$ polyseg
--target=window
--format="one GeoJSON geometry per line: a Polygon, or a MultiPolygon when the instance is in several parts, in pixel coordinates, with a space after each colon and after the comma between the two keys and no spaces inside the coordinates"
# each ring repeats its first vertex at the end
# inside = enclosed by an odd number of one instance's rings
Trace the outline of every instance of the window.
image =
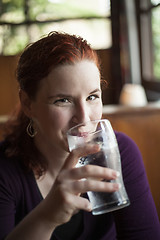
{"type": "Polygon", "coordinates": [[[151,24],[153,40],[153,75],[156,79],[156,80],[160,82],[160,26],[159,28],[160,22],[160,1],[152,0],[152,4],[154,4],[151,13],[151,24]]]}
{"type": "Polygon", "coordinates": [[[45,35],[51,31],[62,31],[79,35],[87,39],[94,49],[103,49],[111,47],[112,43],[111,34],[110,5],[110,0],[39,0],[2,0],[0,3],[0,55],[14,55],[18,53],[30,42],[38,40],[41,36],[45,35]]]}
{"type": "Polygon", "coordinates": [[[139,16],[140,35],[141,47],[141,54],[142,78],[142,82],[146,90],[147,95],[149,100],[159,100],[160,98],[160,26],[159,28],[160,20],[160,0],[142,0],[140,1],[139,2],[139,12],[138,10],[139,16]]]}
{"type": "Polygon", "coordinates": [[[158,81],[160,81],[160,66],[159,68],[160,60],[160,39],[159,41],[160,34],[160,30],[159,26],[160,20],[160,1],[154,0],[149,1],[149,0],[141,1],[141,27],[142,51],[143,69],[143,73],[145,78],[152,78],[158,81]],[[148,60],[148,56],[150,56],[149,58],[148,60]]]}

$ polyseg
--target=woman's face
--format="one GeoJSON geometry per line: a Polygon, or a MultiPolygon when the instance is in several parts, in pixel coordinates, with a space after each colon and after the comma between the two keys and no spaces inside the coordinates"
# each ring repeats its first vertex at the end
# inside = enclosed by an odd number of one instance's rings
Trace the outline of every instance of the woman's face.
{"type": "Polygon", "coordinates": [[[102,115],[102,102],[101,97],[100,76],[99,71],[95,63],[87,60],[83,60],[72,65],[67,64],[65,65],[59,66],[52,70],[48,76],[44,79],[42,81],[35,100],[31,104],[31,116],[35,122],[36,126],[38,132],[35,139],[39,141],[43,144],[48,144],[55,150],[63,150],[68,151],[68,148],[66,138],[66,133],[68,129],[80,123],[85,122],[91,120],[100,119],[102,115]]]}

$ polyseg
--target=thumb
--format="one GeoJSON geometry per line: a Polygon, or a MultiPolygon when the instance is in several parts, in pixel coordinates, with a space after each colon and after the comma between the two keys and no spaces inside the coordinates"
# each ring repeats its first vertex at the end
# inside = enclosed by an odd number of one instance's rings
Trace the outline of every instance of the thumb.
{"type": "Polygon", "coordinates": [[[75,166],[77,163],[79,158],[82,157],[86,156],[90,154],[93,154],[99,151],[100,150],[100,146],[97,144],[88,144],[86,145],[73,150],[72,151],[68,156],[62,168],[63,169],[69,169],[75,167],[75,166]]]}

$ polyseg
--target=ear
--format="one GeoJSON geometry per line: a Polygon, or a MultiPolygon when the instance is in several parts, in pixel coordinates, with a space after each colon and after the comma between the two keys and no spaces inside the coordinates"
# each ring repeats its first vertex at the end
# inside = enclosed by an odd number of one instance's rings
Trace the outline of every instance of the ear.
{"type": "Polygon", "coordinates": [[[28,118],[32,118],[31,107],[32,100],[31,102],[31,100],[25,91],[21,90],[19,92],[19,96],[22,109],[25,114],[28,118]]]}

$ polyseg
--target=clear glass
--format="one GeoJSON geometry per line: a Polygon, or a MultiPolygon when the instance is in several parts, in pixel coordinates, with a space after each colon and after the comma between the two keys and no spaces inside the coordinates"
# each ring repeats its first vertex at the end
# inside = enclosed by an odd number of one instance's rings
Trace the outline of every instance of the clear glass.
{"type": "Polygon", "coordinates": [[[87,192],[90,201],[92,205],[92,211],[93,215],[97,215],[117,210],[124,207],[129,206],[130,202],[124,186],[121,167],[121,162],[119,150],[116,138],[113,130],[109,121],[107,120],[97,120],[95,121],[91,121],[76,126],[70,129],[67,134],[67,137],[70,151],[79,147],[83,147],[84,145],[89,144],[98,143],[100,146],[100,151],[94,154],[91,154],[87,156],[80,158],[76,166],[77,167],[82,167],[85,165],[91,164],[114,169],[120,173],[118,178],[116,180],[112,180],[109,182],[115,182],[120,184],[121,188],[117,191],[112,193],[96,192],[87,192]]]}

